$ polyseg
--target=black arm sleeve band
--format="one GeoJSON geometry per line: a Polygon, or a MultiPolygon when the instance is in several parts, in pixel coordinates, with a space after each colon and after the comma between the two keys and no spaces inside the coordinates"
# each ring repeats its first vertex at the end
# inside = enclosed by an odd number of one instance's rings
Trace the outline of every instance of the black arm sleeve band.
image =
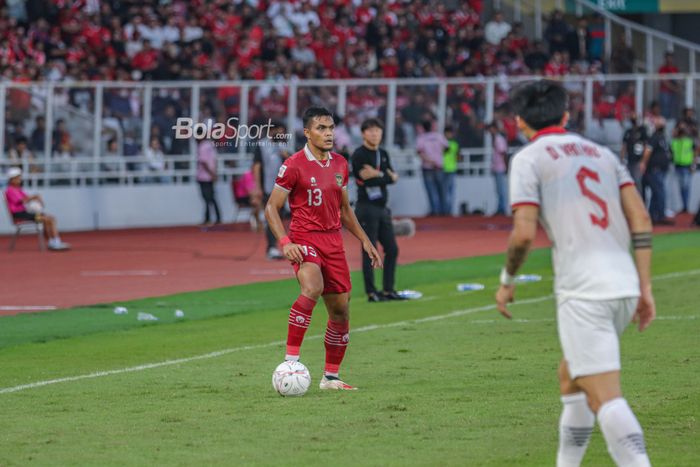
{"type": "Polygon", "coordinates": [[[634,249],[652,249],[652,232],[641,232],[639,233],[632,233],[632,244],[634,249]]]}

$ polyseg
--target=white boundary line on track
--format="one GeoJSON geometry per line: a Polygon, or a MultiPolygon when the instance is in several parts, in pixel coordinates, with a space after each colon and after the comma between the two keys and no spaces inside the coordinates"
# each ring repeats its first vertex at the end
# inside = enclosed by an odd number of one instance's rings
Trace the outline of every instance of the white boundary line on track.
{"type": "Polygon", "coordinates": [[[20,305],[18,306],[4,305],[0,307],[0,311],[45,311],[56,310],[58,306],[48,305],[20,305]]]}
{"type": "Polygon", "coordinates": [[[109,277],[132,276],[162,276],[167,275],[167,271],[161,270],[98,270],[94,271],[81,271],[81,276],[86,277],[109,277]]]}
{"type": "MultiPolygon", "coordinates": [[[[236,347],[185,358],[175,359],[112,370],[95,372],[87,374],[41,381],[0,389],[0,394],[13,393],[55,384],[76,381],[120,374],[136,372],[218,357],[233,353],[266,348],[283,345],[286,341],[275,341],[269,343],[236,347]]],[[[377,330],[425,323],[458,317],[483,311],[496,310],[496,304],[482,306],[454,311],[446,314],[430,316],[413,320],[406,320],[390,323],[364,326],[353,330],[353,333],[365,332],[377,330]]],[[[663,280],[700,274],[700,269],[659,275],[653,278],[654,281],[663,280]]],[[[529,299],[519,300],[510,306],[537,303],[553,299],[554,294],[529,299]]],[[[305,339],[320,339],[323,335],[313,335],[305,339]]]]}

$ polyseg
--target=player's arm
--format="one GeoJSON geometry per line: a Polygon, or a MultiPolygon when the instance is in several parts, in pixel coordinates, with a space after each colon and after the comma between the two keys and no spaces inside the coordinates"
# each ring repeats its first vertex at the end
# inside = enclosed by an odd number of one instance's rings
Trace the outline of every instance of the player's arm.
{"type": "Polygon", "coordinates": [[[517,272],[524,262],[531,246],[536,237],[539,214],[539,206],[527,204],[516,208],[513,215],[513,228],[510,235],[507,252],[506,264],[503,269],[500,276],[500,286],[496,294],[497,307],[500,313],[509,320],[512,316],[507,308],[507,303],[513,302],[514,298],[515,286],[514,277],[517,272]]]}
{"type": "Polygon", "coordinates": [[[637,190],[634,185],[625,185],[620,192],[622,207],[630,229],[636,267],[639,277],[641,293],[635,317],[638,321],[639,329],[641,331],[647,328],[655,317],[656,313],[651,283],[652,232],[652,225],[649,215],[637,190]]]}
{"type": "Polygon", "coordinates": [[[369,256],[372,262],[372,266],[375,268],[382,268],[382,260],[376,249],[367,236],[365,232],[359,223],[349,201],[349,197],[346,189],[342,189],[341,212],[341,222],[362,244],[363,249],[369,256]]]}
{"type": "Polygon", "coordinates": [[[301,264],[303,261],[302,251],[300,246],[291,242],[287,234],[283,223],[279,213],[286,201],[289,193],[275,185],[265,207],[265,216],[269,227],[281,246],[285,257],[291,261],[301,264]]]}

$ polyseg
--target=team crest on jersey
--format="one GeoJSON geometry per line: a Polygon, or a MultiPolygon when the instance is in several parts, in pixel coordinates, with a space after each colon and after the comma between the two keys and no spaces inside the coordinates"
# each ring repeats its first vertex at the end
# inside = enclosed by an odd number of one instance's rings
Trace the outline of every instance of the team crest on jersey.
{"type": "Polygon", "coordinates": [[[343,177],[341,174],[337,173],[335,175],[336,181],[338,185],[338,186],[342,187],[343,181],[343,177]]]}
{"type": "Polygon", "coordinates": [[[283,177],[287,168],[287,166],[286,165],[282,165],[279,170],[278,172],[278,176],[279,178],[283,177]]]}

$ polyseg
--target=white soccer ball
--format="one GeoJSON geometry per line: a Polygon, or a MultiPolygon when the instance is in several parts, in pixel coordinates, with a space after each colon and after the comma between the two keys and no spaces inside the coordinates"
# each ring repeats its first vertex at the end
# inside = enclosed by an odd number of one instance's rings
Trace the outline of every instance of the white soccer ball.
{"type": "Polygon", "coordinates": [[[277,366],[272,375],[272,386],[281,396],[301,396],[305,394],[309,388],[311,383],[311,377],[309,371],[301,362],[295,361],[286,361],[277,366]]]}

